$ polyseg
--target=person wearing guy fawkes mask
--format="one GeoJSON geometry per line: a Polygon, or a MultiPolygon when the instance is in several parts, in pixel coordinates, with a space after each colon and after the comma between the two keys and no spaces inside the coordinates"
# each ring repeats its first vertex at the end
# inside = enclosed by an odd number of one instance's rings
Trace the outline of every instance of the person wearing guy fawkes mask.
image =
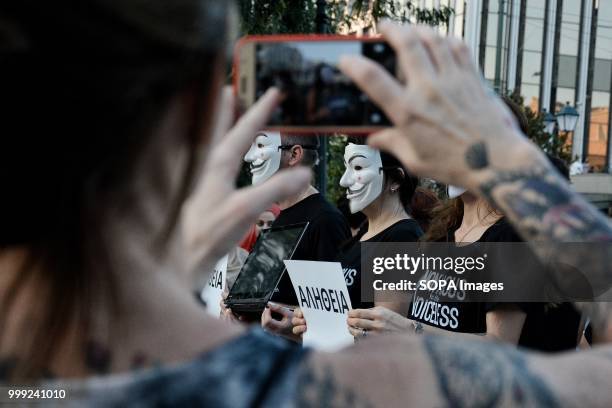
{"type": "MultiPolygon", "coordinates": [[[[381,302],[373,296],[374,302],[363,300],[361,294],[362,283],[361,259],[363,247],[361,243],[386,242],[413,242],[418,241],[423,232],[415,219],[411,217],[413,199],[419,180],[410,174],[394,157],[366,145],[364,138],[352,137],[345,149],[344,157],[345,171],[339,183],[345,189],[351,213],[363,212],[367,220],[353,239],[343,245],[336,258],[342,266],[353,310],[349,311],[349,323],[348,330],[356,337],[366,337],[369,329],[350,324],[352,315],[358,316],[374,307],[391,310],[403,316],[407,316],[410,299],[407,294],[399,293],[396,299],[385,298],[386,302],[381,302]]],[[[308,329],[302,314],[298,309],[292,322],[294,326],[294,334],[301,335],[308,329]]]]}
{"type": "MultiPolygon", "coordinates": [[[[279,203],[281,213],[274,223],[273,227],[309,222],[308,227],[292,258],[296,260],[331,261],[336,257],[340,245],[351,237],[350,229],[347,221],[340,211],[326,200],[313,185],[309,185],[306,189],[284,201],[279,203]]],[[[262,131],[257,134],[251,147],[243,159],[250,164],[253,185],[264,182],[280,169],[297,166],[313,167],[317,165],[319,140],[317,135],[291,134],[283,134],[271,131],[262,131]]],[[[288,276],[286,273],[281,279],[272,300],[262,316],[262,325],[268,330],[291,337],[291,320],[292,314],[290,309],[276,304],[297,305],[297,298],[288,276]],[[283,320],[272,319],[272,312],[279,313],[283,320]]]]}
{"type": "MultiPolygon", "coordinates": [[[[353,308],[358,309],[373,307],[374,303],[361,300],[361,242],[416,242],[423,233],[417,221],[411,217],[411,204],[419,179],[410,175],[394,157],[366,145],[364,138],[350,138],[344,154],[345,170],[339,184],[346,189],[346,195],[351,213],[363,212],[367,220],[353,240],[342,247],[337,259],[342,264],[353,308]]],[[[397,302],[383,304],[389,308],[404,315],[407,313],[408,299],[403,299],[397,302]]],[[[379,301],[375,305],[382,305],[379,301]]]]}

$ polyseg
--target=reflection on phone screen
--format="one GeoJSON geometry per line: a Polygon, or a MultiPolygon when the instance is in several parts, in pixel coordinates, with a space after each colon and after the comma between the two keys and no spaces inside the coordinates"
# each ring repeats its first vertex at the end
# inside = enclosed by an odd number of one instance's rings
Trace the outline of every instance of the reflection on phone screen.
{"type": "Polygon", "coordinates": [[[255,51],[255,72],[256,78],[255,95],[258,99],[269,87],[274,86],[280,89],[284,97],[283,101],[273,115],[268,124],[278,126],[389,126],[390,122],[381,110],[343,74],[337,68],[340,56],[350,54],[361,54],[376,61],[391,73],[395,74],[395,56],[393,50],[384,42],[338,41],[297,41],[295,42],[269,42],[257,43],[255,51]]]}

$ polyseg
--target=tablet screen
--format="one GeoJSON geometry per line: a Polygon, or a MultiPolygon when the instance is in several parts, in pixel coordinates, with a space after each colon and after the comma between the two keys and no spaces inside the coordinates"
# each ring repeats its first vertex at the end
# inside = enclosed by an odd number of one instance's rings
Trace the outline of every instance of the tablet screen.
{"type": "Polygon", "coordinates": [[[270,229],[262,232],[253,249],[249,255],[230,291],[230,299],[234,300],[255,299],[264,299],[271,295],[285,269],[284,260],[290,259],[307,225],[307,223],[299,224],[270,229]]]}

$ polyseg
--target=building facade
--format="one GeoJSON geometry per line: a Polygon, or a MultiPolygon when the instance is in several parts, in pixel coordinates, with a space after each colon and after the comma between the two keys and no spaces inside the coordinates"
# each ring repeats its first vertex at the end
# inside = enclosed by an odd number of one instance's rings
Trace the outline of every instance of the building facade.
{"type": "Polygon", "coordinates": [[[464,38],[472,50],[474,58],[481,66],[485,79],[500,93],[518,92],[524,99],[525,104],[538,111],[558,112],[568,101],[580,114],[576,129],[569,141],[572,146],[572,156],[589,162],[594,172],[612,173],[611,105],[612,101],[612,0],[420,0],[421,5],[428,8],[446,4],[456,10],[448,28],[449,34],[464,38]]]}

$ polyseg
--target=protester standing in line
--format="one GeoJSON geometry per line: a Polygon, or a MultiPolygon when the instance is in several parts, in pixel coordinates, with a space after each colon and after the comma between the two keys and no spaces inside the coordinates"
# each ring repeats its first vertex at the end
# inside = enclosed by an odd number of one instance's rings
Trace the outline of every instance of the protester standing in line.
{"type": "MultiPolygon", "coordinates": [[[[365,138],[349,138],[349,142],[345,148],[344,161],[346,169],[340,181],[340,185],[347,189],[346,193],[349,201],[349,208],[352,213],[361,212],[366,216],[366,222],[357,234],[342,247],[336,258],[341,264],[353,308],[370,308],[376,305],[383,306],[403,315],[407,315],[409,300],[407,294],[401,294],[394,299],[376,300],[375,293],[371,292],[368,300],[362,298],[362,273],[361,266],[362,250],[367,248],[367,243],[382,242],[416,242],[423,233],[417,221],[410,216],[412,210],[411,206],[419,180],[410,174],[393,156],[383,153],[364,144],[365,138]]],[[[308,329],[302,311],[298,309],[292,322],[294,334],[301,335],[308,329]]],[[[348,327],[352,334],[358,332],[360,336],[365,332],[359,328],[348,327]]]]}
{"type": "MultiPolygon", "coordinates": [[[[350,237],[350,230],[346,220],[339,210],[329,203],[311,184],[297,194],[278,203],[281,211],[272,226],[277,227],[305,222],[309,223],[305,232],[291,259],[302,260],[331,261],[336,254],[340,245],[350,237]]],[[[271,131],[261,131],[256,134],[253,143],[243,159],[250,164],[253,185],[257,185],[264,182],[279,170],[304,166],[312,170],[318,163],[319,136],[315,134],[283,134],[271,131]]],[[[291,330],[292,307],[298,304],[289,276],[285,274],[281,279],[270,303],[263,313],[261,322],[263,327],[269,331],[288,337],[294,337],[291,330]],[[278,315],[273,316],[272,311],[278,315]]]]}

